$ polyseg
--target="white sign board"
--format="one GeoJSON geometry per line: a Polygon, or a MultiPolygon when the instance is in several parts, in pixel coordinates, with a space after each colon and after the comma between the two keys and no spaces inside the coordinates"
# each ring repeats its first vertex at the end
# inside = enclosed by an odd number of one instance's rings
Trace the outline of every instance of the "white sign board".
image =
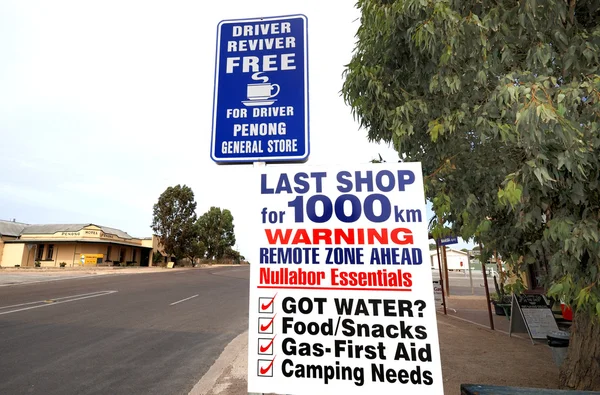
{"type": "Polygon", "coordinates": [[[248,360],[248,392],[290,394],[397,394],[402,393],[443,394],[443,387],[431,270],[428,261],[428,238],[421,166],[417,163],[369,164],[338,167],[288,166],[261,168],[251,195],[256,204],[253,214],[256,222],[255,249],[250,256],[251,267],[248,360]]]}

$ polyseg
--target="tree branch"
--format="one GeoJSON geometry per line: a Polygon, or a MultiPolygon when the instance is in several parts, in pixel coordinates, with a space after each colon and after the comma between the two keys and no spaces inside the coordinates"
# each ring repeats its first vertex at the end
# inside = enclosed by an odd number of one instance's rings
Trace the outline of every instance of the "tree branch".
{"type": "Polygon", "coordinates": [[[574,25],[574,23],[575,9],[577,0],[570,0],[569,5],[569,18],[571,25],[574,25]]]}
{"type": "Polygon", "coordinates": [[[448,165],[451,160],[458,156],[458,154],[456,154],[445,160],[444,161],[434,172],[424,177],[426,180],[431,178],[433,177],[447,165],[448,165]]]}

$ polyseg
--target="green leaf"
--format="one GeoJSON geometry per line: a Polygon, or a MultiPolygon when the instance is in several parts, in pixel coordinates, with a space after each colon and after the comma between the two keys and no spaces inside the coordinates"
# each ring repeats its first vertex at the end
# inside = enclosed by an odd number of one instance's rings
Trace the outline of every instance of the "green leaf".
{"type": "Polygon", "coordinates": [[[438,139],[439,135],[443,130],[444,129],[442,124],[438,123],[435,123],[433,127],[431,128],[429,132],[431,136],[432,141],[434,142],[438,139]]]}
{"type": "Polygon", "coordinates": [[[485,71],[484,70],[480,70],[477,74],[476,77],[476,81],[481,84],[486,84],[487,80],[487,75],[485,71]]]}
{"type": "Polygon", "coordinates": [[[555,296],[561,296],[561,294],[563,290],[563,284],[561,283],[556,283],[552,285],[548,291],[548,295],[555,296]]]}
{"type": "Polygon", "coordinates": [[[534,170],[534,174],[537,178],[540,184],[542,185],[544,184],[543,175],[542,177],[542,172],[541,168],[537,168],[535,169],[534,170]]]}
{"type": "Polygon", "coordinates": [[[599,301],[596,305],[596,315],[600,317],[600,303],[599,301]]]}
{"type": "Polygon", "coordinates": [[[564,166],[566,159],[565,154],[563,153],[559,153],[557,157],[558,158],[558,162],[557,167],[559,170],[564,166]]]}

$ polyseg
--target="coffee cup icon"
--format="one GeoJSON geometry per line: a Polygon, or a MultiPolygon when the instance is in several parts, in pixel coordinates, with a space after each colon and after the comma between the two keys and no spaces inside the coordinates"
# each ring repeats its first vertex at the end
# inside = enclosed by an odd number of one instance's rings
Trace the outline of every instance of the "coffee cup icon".
{"type": "Polygon", "coordinates": [[[280,87],[278,84],[266,83],[258,83],[254,84],[247,84],[247,96],[248,100],[255,101],[262,101],[271,99],[278,95],[280,91],[280,87]],[[273,93],[274,89],[276,91],[273,93]]]}

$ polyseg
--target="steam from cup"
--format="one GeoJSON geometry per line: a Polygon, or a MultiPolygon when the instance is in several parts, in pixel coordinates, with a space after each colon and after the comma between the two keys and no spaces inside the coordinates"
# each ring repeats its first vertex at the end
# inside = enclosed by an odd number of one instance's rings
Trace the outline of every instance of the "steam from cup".
{"type": "Polygon", "coordinates": [[[269,79],[267,76],[261,76],[260,74],[264,73],[262,72],[257,72],[253,74],[252,73],[251,79],[257,81],[261,81],[262,83],[266,83],[270,80],[269,79]]]}

